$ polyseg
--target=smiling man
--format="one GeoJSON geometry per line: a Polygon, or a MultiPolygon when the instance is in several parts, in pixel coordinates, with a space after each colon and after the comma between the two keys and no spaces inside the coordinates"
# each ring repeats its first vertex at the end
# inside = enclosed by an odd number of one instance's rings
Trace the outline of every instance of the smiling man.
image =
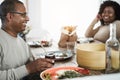
{"type": "Polygon", "coordinates": [[[21,1],[17,0],[5,0],[1,3],[0,8],[0,16],[2,23],[2,25],[0,31],[0,80],[23,80],[24,77],[32,73],[34,73],[38,72],[42,70],[44,70],[53,66],[52,62],[53,62],[52,60],[48,59],[41,59],[34,60],[34,59],[28,45],[25,42],[18,34],[19,33],[25,30],[26,24],[29,20],[28,16],[27,15],[26,9],[24,5],[21,1]]]}

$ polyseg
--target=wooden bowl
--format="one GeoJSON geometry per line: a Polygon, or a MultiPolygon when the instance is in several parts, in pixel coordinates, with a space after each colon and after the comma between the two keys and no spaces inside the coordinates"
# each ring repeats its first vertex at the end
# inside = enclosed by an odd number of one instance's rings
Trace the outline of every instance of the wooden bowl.
{"type": "MultiPolygon", "coordinates": [[[[81,44],[77,45],[76,52],[76,58],[78,59],[76,59],[79,66],[95,70],[101,70],[105,69],[105,44],[101,43],[84,43],[86,44],[81,44]]],[[[118,54],[112,54],[112,61],[114,61],[114,64],[112,65],[114,68],[118,68],[119,67],[118,63],[120,62],[118,61],[117,61],[119,57],[118,58],[118,54]]]]}

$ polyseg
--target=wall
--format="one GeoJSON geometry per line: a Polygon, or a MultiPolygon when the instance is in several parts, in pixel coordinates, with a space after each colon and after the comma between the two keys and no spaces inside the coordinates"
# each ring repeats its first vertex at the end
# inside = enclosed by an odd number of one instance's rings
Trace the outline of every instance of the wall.
{"type": "Polygon", "coordinates": [[[96,15],[97,14],[100,1],[101,0],[42,0],[42,6],[41,10],[42,16],[41,15],[42,22],[41,20],[42,28],[45,28],[43,29],[48,30],[51,34],[54,39],[58,41],[60,36],[61,27],[69,25],[76,25],[78,26],[77,29],[78,36],[84,36],[84,33],[86,29],[90,23],[96,15]]]}
{"type": "Polygon", "coordinates": [[[29,23],[28,21],[28,26],[32,27],[31,28],[31,30],[29,34],[28,33],[28,37],[40,37],[41,33],[41,27],[42,29],[41,24],[41,0],[28,0],[28,15],[30,19],[29,23]]]}
{"type": "Polygon", "coordinates": [[[77,32],[79,36],[83,36],[84,34],[84,32],[90,23],[92,19],[96,16],[98,8],[99,2],[99,0],[67,0],[20,0],[23,1],[26,6],[26,1],[28,1],[27,5],[28,9],[28,15],[30,19],[29,23],[28,21],[28,26],[32,27],[30,33],[26,36],[29,37],[41,37],[42,34],[44,37],[45,32],[50,33],[50,35],[54,40],[58,41],[60,36],[61,31],[61,27],[69,25],[75,25],[79,26],[77,28],[78,32],[77,32]]]}
{"type": "MultiPolygon", "coordinates": [[[[88,26],[94,18],[96,15],[98,11],[99,5],[103,0],[20,0],[22,1],[26,4],[27,3],[24,1],[28,1],[28,15],[30,19],[29,23],[28,21],[28,26],[31,26],[31,30],[27,37],[41,37],[42,34],[42,38],[43,37],[45,33],[50,33],[50,35],[54,40],[58,41],[60,36],[61,31],[61,27],[68,25],[77,25],[77,33],[79,37],[85,36],[84,35],[85,31],[88,26]]],[[[120,4],[120,0],[115,0],[118,1],[120,4]]],[[[1,3],[4,0],[0,0],[1,3]]]]}

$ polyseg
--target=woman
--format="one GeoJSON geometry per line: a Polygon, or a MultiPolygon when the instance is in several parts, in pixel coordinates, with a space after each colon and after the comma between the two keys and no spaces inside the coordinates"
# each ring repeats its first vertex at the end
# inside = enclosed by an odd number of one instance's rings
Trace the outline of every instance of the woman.
{"type": "Polygon", "coordinates": [[[117,2],[113,1],[107,1],[103,2],[100,6],[100,8],[97,16],[96,17],[92,22],[86,31],[85,34],[86,37],[93,37],[94,39],[95,40],[105,43],[106,41],[109,37],[109,24],[111,23],[115,23],[116,24],[117,32],[116,30],[117,35],[116,33],[118,40],[120,36],[120,6],[117,2]],[[101,23],[101,25],[96,28],[95,27],[94,29],[95,25],[99,20],[101,23]]]}

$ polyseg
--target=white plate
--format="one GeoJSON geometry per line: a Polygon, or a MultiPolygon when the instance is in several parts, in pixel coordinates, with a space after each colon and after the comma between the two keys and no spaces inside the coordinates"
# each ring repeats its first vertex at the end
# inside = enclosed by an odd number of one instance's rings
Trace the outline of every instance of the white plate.
{"type": "Polygon", "coordinates": [[[42,41],[30,41],[26,43],[31,47],[41,47],[41,44],[45,47],[51,46],[53,44],[51,42],[47,41],[46,40],[44,44],[44,41],[42,44],[42,41]]]}
{"type": "MultiPolygon", "coordinates": [[[[48,79],[46,79],[46,75],[48,75],[47,78],[50,77],[49,78],[48,80],[53,80],[58,80],[56,76],[57,76],[57,72],[61,70],[73,70],[78,72],[83,76],[89,75],[90,73],[88,69],[81,68],[79,67],[68,66],[66,67],[61,67],[51,68],[44,71],[40,74],[40,78],[41,76],[42,80],[46,80],[48,79]],[[50,79],[50,78],[51,78],[52,79],[50,79]]],[[[69,79],[70,79],[70,78],[69,77],[69,79]]]]}
{"type": "MultiPolygon", "coordinates": [[[[55,61],[61,61],[72,58],[73,54],[72,52],[68,51],[51,51],[47,52],[48,57],[49,56],[54,55],[55,55],[55,61]]],[[[46,53],[42,53],[42,54],[46,54],[46,53]]],[[[44,56],[45,56],[46,55],[44,55],[44,56]]]]}
{"type": "Polygon", "coordinates": [[[79,38],[78,38],[77,42],[80,43],[89,43],[94,41],[94,39],[90,37],[91,38],[81,37],[79,38]]]}

